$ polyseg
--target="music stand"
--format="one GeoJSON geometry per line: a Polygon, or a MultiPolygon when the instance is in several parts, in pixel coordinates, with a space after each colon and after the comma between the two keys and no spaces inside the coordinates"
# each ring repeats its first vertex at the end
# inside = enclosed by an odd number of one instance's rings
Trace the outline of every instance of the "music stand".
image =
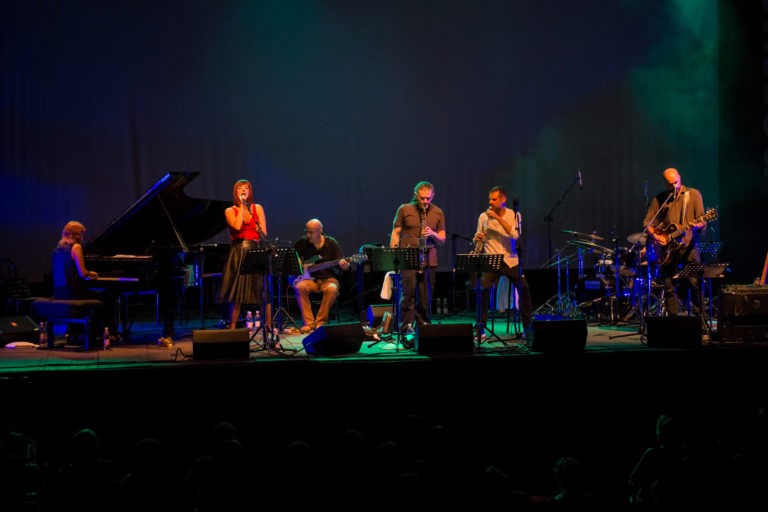
{"type": "MultiPolygon", "coordinates": [[[[265,280],[267,279],[266,275],[270,266],[270,261],[273,253],[271,249],[256,248],[248,250],[241,261],[238,275],[262,274],[265,280]]],[[[257,331],[252,334],[249,342],[254,340],[254,339],[260,331],[262,335],[262,343],[260,349],[265,350],[269,348],[269,335],[266,329],[268,323],[264,314],[262,314],[262,324],[257,331]]],[[[265,299],[266,283],[263,281],[262,302],[260,307],[265,309],[265,299]]]]}
{"type": "Polygon", "coordinates": [[[283,293],[282,288],[283,276],[298,275],[302,275],[304,271],[301,261],[294,247],[282,247],[277,249],[273,263],[273,268],[275,268],[278,279],[278,308],[273,317],[273,323],[276,318],[276,324],[278,328],[278,332],[282,332],[283,328],[283,314],[287,317],[298,331],[300,326],[283,305],[283,293]]]}
{"type": "Polygon", "coordinates": [[[710,280],[714,278],[720,278],[724,277],[724,273],[729,264],[727,263],[714,263],[710,264],[696,263],[689,263],[676,274],[672,276],[673,280],[687,279],[694,276],[699,278],[699,315],[702,325],[708,336],[708,341],[711,342],[713,338],[712,328],[710,324],[712,315],[711,282],[709,286],[710,294],[710,302],[709,323],[705,318],[703,314],[704,302],[704,295],[703,288],[706,280],[710,280]]]}
{"type": "MultiPolygon", "coordinates": [[[[373,271],[395,271],[392,276],[393,286],[392,304],[396,351],[399,351],[399,347],[401,339],[402,333],[400,329],[400,296],[401,292],[400,279],[400,272],[403,270],[416,270],[420,268],[420,256],[418,247],[411,248],[373,248],[371,252],[371,262],[373,271]]],[[[369,348],[380,342],[380,340],[370,344],[369,348]]]]}
{"type": "MultiPolygon", "coordinates": [[[[482,272],[492,272],[499,273],[504,255],[502,254],[458,254],[456,261],[456,268],[459,270],[474,270],[476,273],[476,284],[475,288],[476,296],[476,330],[477,342],[478,348],[481,343],[483,333],[481,328],[482,304],[480,279],[482,272]]],[[[499,340],[504,341],[491,330],[490,333],[499,340]]]]}

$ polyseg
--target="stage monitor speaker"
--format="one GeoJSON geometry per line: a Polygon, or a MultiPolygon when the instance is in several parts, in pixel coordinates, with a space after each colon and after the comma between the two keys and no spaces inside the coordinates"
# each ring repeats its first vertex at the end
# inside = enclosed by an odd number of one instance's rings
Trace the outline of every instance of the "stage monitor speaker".
{"type": "Polygon", "coordinates": [[[318,328],[303,339],[302,343],[308,355],[330,356],[355,353],[359,351],[365,336],[363,326],[359,323],[345,323],[347,324],[325,325],[318,328]]]}
{"type": "Polygon", "coordinates": [[[210,359],[248,359],[250,356],[250,337],[248,329],[213,329],[211,330],[193,330],[193,359],[197,360],[210,359]]]}
{"type": "Polygon", "coordinates": [[[582,351],[586,345],[588,331],[586,319],[568,319],[566,320],[534,320],[532,324],[533,338],[531,346],[531,350],[542,352],[582,351]]]}
{"type": "Polygon", "coordinates": [[[420,325],[418,328],[418,334],[415,346],[418,353],[431,355],[438,354],[467,354],[472,352],[474,348],[473,324],[469,323],[463,324],[436,324],[420,325]]]}
{"type": "Polygon", "coordinates": [[[655,348],[693,348],[701,346],[702,336],[702,330],[701,319],[696,316],[677,316],[673,317],[646,317],[647,335],[647,346],[655,348]]]}
{"type": "Polygon", "coordinates": [[[28,316],[10,316],[8,317],[0,317],[0,338],[3,344],[15,341],[25,341],[34,343],[38,343],[40,334],[37,324],[28,316]]]}

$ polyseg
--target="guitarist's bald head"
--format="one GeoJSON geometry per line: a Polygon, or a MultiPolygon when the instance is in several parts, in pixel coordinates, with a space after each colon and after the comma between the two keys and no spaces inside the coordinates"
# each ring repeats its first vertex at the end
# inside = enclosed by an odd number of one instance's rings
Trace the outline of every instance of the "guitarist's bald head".
{"type": "Polygon", "coordinates": [[[669,191],[674,194],[675,199],[676,199],[680,190],[682,185],[680,175],[676,168],[668,168],[663,171],[663,176],[666,183],[669,191]]]}

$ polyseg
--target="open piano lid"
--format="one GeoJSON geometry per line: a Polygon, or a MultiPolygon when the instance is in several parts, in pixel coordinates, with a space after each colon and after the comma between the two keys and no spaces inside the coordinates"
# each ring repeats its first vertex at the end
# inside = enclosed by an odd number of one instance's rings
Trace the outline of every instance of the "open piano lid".
{"type": "Polygon", "coordinates": [[[89,255],[107,256],[117,254],[150,255],[157,249],[180,248],[184,253],[189,252],[189,244],[196,244],[206,241],[227,228],[224,212],[231,202],[218,200],[191,198],[185,194],[184,187],[200,174],[197,172],[170,172],[153,185],[145,194],[101,231],[86,243],[85,250],[89,255]]]}

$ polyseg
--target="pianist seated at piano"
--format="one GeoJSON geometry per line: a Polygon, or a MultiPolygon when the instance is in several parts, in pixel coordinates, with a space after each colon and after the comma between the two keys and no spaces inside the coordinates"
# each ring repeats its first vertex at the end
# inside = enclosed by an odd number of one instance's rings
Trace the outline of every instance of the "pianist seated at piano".
{"type": "MultiPolygon", "coordinates": [[[[114,299],[107,293],[101,293],[93,289],[94,281],[98,281],[98,273],[87,270],[82,245],[86,229],[84,225],[77,221],[68,221],[62,231],[61,237],[52,255],[53,298],[64,300],[89,299],[101,300],[105,304],[104,311],[106,318],[102,319],[110,329],[110,333],[115,333],[114,312],[114,299]]],[[[74,325],[69,329],[70,335],[75,336],[74,325]]],[[[102,325],[95,325],[93,329],[104,329],[102,325]]]]}
{"type": "Polygon", "coordinates": [[[266,321],[266,325],[271,328],[271,306],[266,299],[264,287],[264,274],[257,272],[241,272],[241,263],[249,250],[257,249],[260,241],[267,237],[267,222],[262,205],[254,203],[252,186],[248,180],[242,179],[235,182],[233,189],[233,205],[224,210],[231,240],[231,247],[224,267],[219,301],[229,303],[229,329],[236,329],[243,304],[263,307],[263,317],[266,321]]]}

